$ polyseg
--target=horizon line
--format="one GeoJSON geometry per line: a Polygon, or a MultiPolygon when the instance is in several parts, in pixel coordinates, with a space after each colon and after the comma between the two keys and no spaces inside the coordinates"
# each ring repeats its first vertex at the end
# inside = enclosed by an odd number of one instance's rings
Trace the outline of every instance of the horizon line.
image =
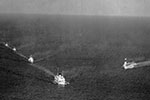
{"type": "Polygon", "coordinates": [[[62,14],[52,13],[50,14],[46,13],[48,14],[44,13],[8,13],[4,12],[6,13],[0,13],[0,15],[48,15],[46,16],[51,15],[65,16],[97,16],[110,17],[108,16],[113,17],[150,17],[149,15],[124,15],[110,14],[100,14],[102,15],[98,14],[97,15],[95,14],[64,14],[60,13],[62,14]]]}

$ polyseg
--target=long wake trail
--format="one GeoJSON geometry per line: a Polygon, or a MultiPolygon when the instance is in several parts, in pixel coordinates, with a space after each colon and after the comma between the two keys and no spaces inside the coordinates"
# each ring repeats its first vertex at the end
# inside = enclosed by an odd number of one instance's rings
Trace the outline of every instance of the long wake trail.
{"type": "Polygon", "coordinates": [[[137,63],[137,66],[134,68],[138,67],[150,66],[148,65],[150,65],[150,61],[145,61],[143,62],[137,63]]]}
{"type": "Polygon", "coordinates": [[[35,44],[33,43],[29,43],[31,44],[25,44],[18,47],[17,49],[20,50],[31,46],[35,44]]]}
{"type": "Polygon", "coordinates": [[[51,76],[55,76],[55,74],[48,69],[38,65],[34,64],[30,64],[31,66],[36,68],[40,70],[45,72],[46,73],[51,76]]]}

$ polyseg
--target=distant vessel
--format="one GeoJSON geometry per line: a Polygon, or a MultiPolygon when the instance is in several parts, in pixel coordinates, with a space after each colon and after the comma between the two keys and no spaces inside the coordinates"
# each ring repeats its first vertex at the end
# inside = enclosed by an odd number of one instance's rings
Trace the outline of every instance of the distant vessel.
{"type": "Polygon", "coordinates": [[[127,58],[125,58],[125,61],[123,65],[124,69],[128,69],[137,68],[139,67],[150,66],[150,61],[144,61],[136,63],[132,61],[133,62],[129,62],[128,63],[127,58]]]}
{"type": "Polygon", "coordinates": [[[57,74],[54,78],[54,84],[58,84],[58,85],[63,87],[68,84],[70,83],[68,81],[67,83],[63,75],[59,74],[57,74]]]}
{"type": "Polygon", "coordinates": [[[31,64],[32,63],[34,62],[33,56],[32,58],[32,55],[31,55],[28,60],[31,64]]]}
{"type": "Polygon", "coordinates": [[[125,58],[125,61],[123,65],[124,69],[131,69],[133,68],[138,64],[134,62],[129,62],[128,63],[127,58],[125,58]]]}
{"type": "Polygon", "coordinates": [[[13,51],[16,51],[16,48],[14,46],[13,51]]]}
{"type": "Polygon", "coordinates": [[[9,47],[8,43],[5,43],[5,46],[8,47],[9,47]]]}
{"type": "Polygon", "coordinates": [[[134,68],[137,64],[138,63],[132,62],[128,62],[126,63],[125,61],[123,65],[124,69],[130,69],[134,68]]]}

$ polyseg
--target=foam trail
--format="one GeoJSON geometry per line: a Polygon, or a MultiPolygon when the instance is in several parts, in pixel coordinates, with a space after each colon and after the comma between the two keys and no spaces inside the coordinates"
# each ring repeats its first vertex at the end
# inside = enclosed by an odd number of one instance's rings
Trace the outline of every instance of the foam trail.
{"type": "Polygon", "coordinates": [[[149,66],[150,65],[150,61],[143,61],[145,62],[141,62],[137,63],[137,67],[136,65],[135,68],[140,67],[149,66]]]}
{"type": "Polygon", "coordinates": [[[16,52],[16,54],[28,60],[28,57],[25,56],[20,53],[16,52]]]}
{"type": "Polygon", "coordinates": [[[38,52],[33,54],[34,57],[43,57],[41,56],[45,57],[53,52],[51,51],[44,51],[42,52],[38,52]]]}
{"type": "Polygon", "coordinates": [[[17,49],[20,50],[27,47],[31,46],[35,43],[31,43],[29,44],[25,44],[18,47],[17,49]]]}
{"type": "Polygon", "coordinates": [[[54,52],[50,52],[50,51],[45,52],[45,54],[43,53],[44,56],[46,53],[46,56],[42,58],[36,60],[35,63],[37,63],[46,59],[50,57],[52,57],[65,50],[65,47],[59,46],[61,47],[57,48],[59,49],[54,52]],[[48,54],[49,54],[49,55],[48,56],[48,54]]]}
{"type": "Polygon", "coordinates": [[[54,56],[59,53],[60,51],[55,52],[53,54],[49,54],[50,52],[46,52],[47,53],[47,56],[44,57],[36,60],[36,59],[34,63],[37,63],[41,61],[42,61],[48,58],[54,56]],[[49,55],[48,54],[49,54],[49,55]]]}
{"type": "Polygon", "coordinates": [[[51,76],[51,75],[54,76],[56,75],[48,69],[45,68],[41,66],[33,64],[29,64],[32,66],[39,69],[40,70],[44,71],[46,73],[51,76]]]}
{"type": "Polygon", "coordinates": [[[92,70],[93,67],[91,66],[86,67],[88,66],[83,66],[79,68],[76,68],[76,67],[69,70],[66,70],[62,71],[62,72],[64,76],[68,76],[68,78],[72,79],[77,77],[78,76],[79,76],[83,73],[89,70],[92,70]]]}
{"type": "MultiPolygon", "coordinates": [[[[15,52],[16,54],[26,59],[29,59],[27,57],[18,52],[15,52]]],[[[6,47],[12,50],[12,48],[10,46],[6,47]]],[[[4,45],[6,44],[4,43],[3,43],[4,45]]]]}

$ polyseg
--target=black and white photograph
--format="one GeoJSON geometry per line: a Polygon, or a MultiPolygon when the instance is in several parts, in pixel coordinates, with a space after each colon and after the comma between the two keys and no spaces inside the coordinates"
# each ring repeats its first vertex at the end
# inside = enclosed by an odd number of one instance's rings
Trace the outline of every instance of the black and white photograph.
{"type": "Polygon", "coordinates": [[[150,0],[0,0],[0,100],[150,100],[150,0]]]}

